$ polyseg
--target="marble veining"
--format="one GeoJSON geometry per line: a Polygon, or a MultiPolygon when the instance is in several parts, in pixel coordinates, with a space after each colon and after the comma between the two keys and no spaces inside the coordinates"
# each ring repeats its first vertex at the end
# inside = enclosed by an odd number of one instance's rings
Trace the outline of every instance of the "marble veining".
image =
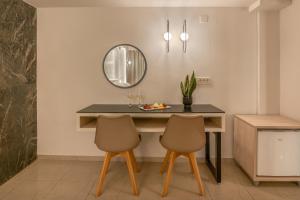
{"type": "Polygon", "coordinates": [[[0,0],[0,184],[2,184],[36,159],[37,134],[36,89],[36,61],[37,57],[36,50],[36,9],[23,2],[22,0],[0,0]]]}

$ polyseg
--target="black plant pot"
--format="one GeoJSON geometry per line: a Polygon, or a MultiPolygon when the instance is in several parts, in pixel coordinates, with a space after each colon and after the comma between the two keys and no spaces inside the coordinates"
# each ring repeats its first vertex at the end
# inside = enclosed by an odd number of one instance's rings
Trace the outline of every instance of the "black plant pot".
{"type": "Polygon", "coordinates": [[[184,95],[183,100],[184,107],[189,108],[190,108],[193,102],[192,99],[192,97],[185,96],[184,95]]]}

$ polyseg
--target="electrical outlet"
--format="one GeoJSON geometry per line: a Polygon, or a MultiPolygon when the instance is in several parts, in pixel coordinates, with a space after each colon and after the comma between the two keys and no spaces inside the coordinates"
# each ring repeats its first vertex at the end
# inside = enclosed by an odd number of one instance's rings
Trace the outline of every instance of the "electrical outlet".
{"type": "Polygon", "coordinates": [[[197,83],[200,85],[206,85],[210,84],[211,80],[210,77],[196,77],[197,83]]]}

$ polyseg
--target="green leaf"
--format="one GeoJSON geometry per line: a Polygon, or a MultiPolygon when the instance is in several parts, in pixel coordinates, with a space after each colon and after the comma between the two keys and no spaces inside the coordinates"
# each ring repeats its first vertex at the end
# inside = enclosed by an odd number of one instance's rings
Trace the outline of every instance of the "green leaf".
{"type": "Polygon", "coordinates": [[[197,84],[195,79],[193,79],[191,86],[189,95],[192,96],[193,93],[196,88],[197,85],[195,84],[197,84]]]}
{"type": "Polygon", "coordinates": [[[185,94],[187,94],[189,89],[189,75],[187,75],[185,81],[185,94]]]}
{"type": "Polygon", "coordinates": [[[195,79],[195,75],[194,70],[191,77],[191,81],[193,81],[195,79]]]}
{"type": "Polygon", "coordinates": [[[185,92],[184,86],[182,81],[180,84],[182,95],[185,96],[185,95],[184,91],[185,92]]]}

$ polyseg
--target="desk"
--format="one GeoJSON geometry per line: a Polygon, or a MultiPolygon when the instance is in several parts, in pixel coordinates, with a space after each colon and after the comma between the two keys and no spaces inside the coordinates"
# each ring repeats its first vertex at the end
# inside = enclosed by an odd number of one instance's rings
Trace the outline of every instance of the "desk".
{"type": "Polygon", "coordinates": [[[218,108],[212,105],[206,104],[192,105],[191,109],[185,109],[183,105],[169,105],[172,107],[164,110],[148,111],[144,111],[140,109],[135,105],[131,107],[123,104],[94,104],[83,109],[77,112],[77,131],[84,132],[95,132],[96,122],[99,115],[109,116],[128,115],[132,117],[138,132],[145,133],[163,133],[165,129],[168,119],[173,114],[185,116],[195,116],[200,115],[204,117],[206,137],[206,163],[213,174],[217,182],[221,183],[221,133],[225,133],[225,112],[218,108]],[[216,166],[211,163],[210,154],[210,133],[215,134],[216,152],[215,150],[216,166]]]}

